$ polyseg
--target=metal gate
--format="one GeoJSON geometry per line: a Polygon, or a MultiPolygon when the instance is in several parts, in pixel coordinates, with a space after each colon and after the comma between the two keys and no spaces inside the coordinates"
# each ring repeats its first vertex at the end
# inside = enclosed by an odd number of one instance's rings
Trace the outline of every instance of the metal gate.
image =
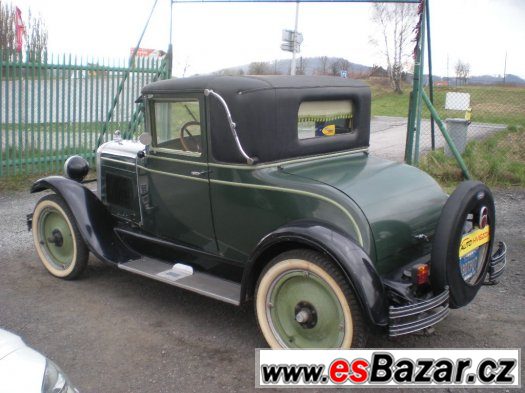
{"type": "Polygon", "coordinates": [[[164,78],[166,73],[166,59],[136,58],[131,67],[128,61],[116,61],[85,59],[69,56],[43,56],[41,62],[24,61],[30,57],[20,54],[8,54],[0,52],[0,176],[22,174],[58,172],[68,155],[79,154],[92,161],[99,137],[105,131],[100,141],[104,141],[117,129],[129,137],[140,131],[141,126],[134,102],[143,86],[157,79],[164,78]]]}

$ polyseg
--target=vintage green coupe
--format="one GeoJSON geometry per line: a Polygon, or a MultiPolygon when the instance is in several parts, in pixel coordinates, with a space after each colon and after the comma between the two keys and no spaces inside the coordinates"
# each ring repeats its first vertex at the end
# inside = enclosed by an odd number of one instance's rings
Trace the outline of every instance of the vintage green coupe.
{"type": "Polygon", "coordinates": [[[116,267],[236,305],[254,299],[256,316],[263,335],[272,348],[344,348],[364,346],[372,327],[396,336],[427,328],[446,318],[450,307],[457,308],[470,303],[483,283],[494,283],[505,267],[506,246],[501,242],[494,256],[495,212],[491,191],[480,182],[464,181],[449,198],[429,175],[414,167],[369,156],[371,89],[363,83],[343,78],[271,76],[221,77],[210,76],[160,81],[144,87],[141,99],[144,105],[146,133],[138,141],[122,140],[118,134],[97,150],[97,192],[93,192],[82,183],[89,167],[82,157],[72,156],[65,164],[66,177],[52,176],[37,181],[30,192],[52,190],[38,202],[28,221],[40,259],[51,274],[68,280],[76,277],[85,269],[89,253],[116,267]]]}

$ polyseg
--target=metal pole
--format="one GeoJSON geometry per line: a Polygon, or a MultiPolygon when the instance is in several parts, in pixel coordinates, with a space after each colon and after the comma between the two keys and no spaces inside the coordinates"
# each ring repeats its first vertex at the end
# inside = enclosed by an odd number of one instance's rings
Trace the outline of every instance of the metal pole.
{"type": "Polygon", "coordinates": [[[425,30],[426,24],[425,15],[426,1],[423,1],[423,15],[421,20],[420,43],[420,55],[419,78],[419,86],[418,93],[416,97],[417,105],[414,149],[413,156],[413,164],[417,166],[419,162],[420,136],[421,130],[422,106],[422,95],[424,92],[423,84],[424,72],[425,42],[425,30]]]}
{"type": "Polygon", "coordinates": [[[504,67],[503,80],[503,85],[507,84],[506,83],[506,76],[507,60],[507,52],[506,50],[505,55],[504,67]]]}
{"type": "Polygon", "coordinates": [[[464,161],[456,147],[439,115],[431,102],[429,98],[423,90],[422,94],[422,98],[432,115],[435,119],[437,124],[450,148],[452,152],[459,164],[461,168],[463,175],[465,179],[471,179],[470,174],[464,161]]]}
{"type": "Polygon", "coordinates": [[[171,78],[172,74],[173,58],[172,39],[173,33],[173,2],[174,1],[170,0],[170,14],[169,39],[169,43],[167,57],[167,79],[171,78]]]}
{"type": "MultiPolygon", "coordinates": [[[[426,0],[425,14],[426,12],[427,43],[428,47],[427,48],[428,63],[429,75],[429,97],[432,104],[434,103],[433,75],[432,68],[431,45],[430,22],[430,13],[429,6],[430,0],[426,0]]],[[[435,149],[435,124],[434,119],[431,115],[430,125],[431,123],[431,148],[433,152],[435,149]]]]}
{"type": "Polygon", "coordinates": [[[414,53],[414,68],[412,88],[409,105],[409,112],[407,126],[407,133],[405,153],[405,162],[410,165],[412,165],[414,161],[414,138],[417,128],[418,109],[421,103],[421,96],[420,92],[421,88],[421,77],[422,59],[424,55],[422,44],[424,40],[424,30],[422,30],[425,18],[422,14],[419,21],[420,29],[417,44],[414,53]]]}
{"type": "Polygon", "coordinates": [[[296,44],[297,46],[296,40],[298,28],[298,24],[299,6],[299,1],[297,1],[296,5],[295,22],[295,26],[293,36],[293,45],[292,58],[290,75],[292,75],[292,76],[296,74],[296,44]]]}
{"type": "Polygon", "coordinates": [[[155,0],[154,4],[151,10],[148,18],[141,35],[136,46],[132,55],[129,60],[128,67],[121,81],[118,86],[116,94],[114,98],[111,106],[107,114],[107,118],[105,122],[101,133],[97,141],[96,148],[97,148],[102,144],[103,138],[107,130],[114,111],[118,103],[119,97],[123,90],[124,84],[126,80],[129,76],[135,58],[139,48],[142,40],[150,21],[157,4],[158,0],[155,0]]]}

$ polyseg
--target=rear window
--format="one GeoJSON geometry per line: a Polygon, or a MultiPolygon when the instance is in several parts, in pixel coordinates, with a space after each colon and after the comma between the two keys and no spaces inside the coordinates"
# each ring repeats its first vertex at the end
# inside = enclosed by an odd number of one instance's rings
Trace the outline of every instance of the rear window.
{"type": "Polygon", "coordinates": [[[298,127],[297,131],[298,139],[323,138],[330,137],[341,134],[349,134],[352,130],[353,106],[351,100],[339,100],[335,101],[306,101],[301,103],[298,112],[298,127]]]}

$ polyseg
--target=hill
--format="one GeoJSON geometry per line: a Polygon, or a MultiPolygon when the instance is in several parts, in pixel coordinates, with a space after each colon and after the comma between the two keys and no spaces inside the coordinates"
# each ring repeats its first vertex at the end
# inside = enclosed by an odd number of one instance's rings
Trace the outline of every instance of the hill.
{"type": "MultiPolygon", "coordinates": [[[[296,65],[298,69],[302,69],[305,75],[310,75],[322,73],[334,75],[339,73],[340,70],[345,70],[350,74],[360,76],[368,75],[372,67],[348,61],[347,59],[334,57],[298,57],[296,61],[296,65]]],[[[291,62],[290,58],[272,61],[260,62],[256,64],[265,64],[266,73],[273,74],[287,74],[290,72],[291,62]]],[[[213,74],[248,74],[250,71],[250,63],[238,66],[230,67],[213,72],[213,74]]]]}
{"type": "MultiPolygon", "coordinates": [[[[331,57],[297,57],[296,64],[299,73],[306,75],[322,74],[329,75],[340,75],[341,70],[347,71],[349,76],[356,78],[367,78],[375,67],[351,62],[345,58],[331,57]]],[[[254,73],[257,74],[288,74],[291,66],[291,59],[283,59],[279,60],[258,62],[231,67],[212,72],[212,74],[225,75],[234,75],[254,73]],[[258,72],[252,72],[253,63],[258,66],[258,72]]],[[[503,79],[501,75],[481,75],[477,76],[472,76],[468,78],[468,85],[498,85],[503,83],[503,79]]],[[[505,80],[506,85],[525,85],[525,79],[513,74],[507,74],[505,80]]],[[[434,75],[434,81],[442,81],[447,79],[438,75],[434,75]]],[[[450,81],[454,81],[455,77],[451,76],[450,81]]],[[[410,73],[407,80],[411,80],[410,73]]],[[[428,74],[425,78],[428,82],[428,74]]]]}

